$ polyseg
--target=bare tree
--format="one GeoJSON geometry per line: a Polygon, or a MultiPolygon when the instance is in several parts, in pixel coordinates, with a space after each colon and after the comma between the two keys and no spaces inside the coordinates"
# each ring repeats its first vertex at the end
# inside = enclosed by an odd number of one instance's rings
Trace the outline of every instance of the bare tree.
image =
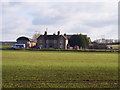
{"type": "Polygon", "coordinates": [[[40,34],[39,32],[35,32],[35,34],[34,34],[32,39],[33,39],[34,42],[37,42],[37,38],[41,35],[40,34]]]}

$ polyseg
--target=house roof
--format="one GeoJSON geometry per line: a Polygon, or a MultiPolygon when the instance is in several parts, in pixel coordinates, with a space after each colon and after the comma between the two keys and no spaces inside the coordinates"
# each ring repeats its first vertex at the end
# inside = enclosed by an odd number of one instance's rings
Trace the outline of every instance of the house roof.
{"type": "Polygon", "coordinates": [[[54,39],[58,39],[60,37],[57,35],[47,35],[46,34],[45,39],[53,40],[54,39]]]}
{"type": "Polygon", "coordinates": [[[65,37],[67,36],[61,35],[63,38],[67,40],[69,38],[65,37]]]}
{"type": "Polygon", "coordinates": [[[71,39],[69,38],[73,35],[66,35],[67,39],[71,39]]]}
{"type": "MultiPolygon", "coordinates": [[[[62,36],[63,38],[67,40],[68,39],[69,40],[72,35],[65,35],[67,36],[61,35],[41,35],[37,38],[44,37],[46,39],[50,40],[54,40],[55,38],[55,40],[62,36]]],[[[90,40],[90,37],[87,38],[90,40]]],[[[86,34],[85,36],[87,36],[86,34]]]]}
{"type": "Polygon", "coordinates": [[[67,39],[65,36],[61,35],[41,35],[37,38],[43,37],[48,40],[56,40],[61,37],[64,37],[62,38],[67,39]]]}

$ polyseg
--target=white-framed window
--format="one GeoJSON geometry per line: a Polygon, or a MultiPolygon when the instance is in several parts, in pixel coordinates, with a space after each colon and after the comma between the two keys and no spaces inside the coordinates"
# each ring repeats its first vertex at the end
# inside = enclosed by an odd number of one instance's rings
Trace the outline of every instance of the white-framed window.
{"type": "Polygon", "coordinates": [[[40,45],[40,48],[44,47],[42,46],[44,45],[40,45]]]}
{"type": "Polygon", "coordinates": [[[40,44],[41,43],[44,41],[40,40],[40,44]]]}
{"type": "Polygon", "coordinates": [[[49,45],[47,43],[46,48],[49,48],[49,45]]]}
{"type": "Polygon", "coordinates": [[[54,48],[57,48],[57,44],[54,44],[54,48]]]}
{"type": "Polygon", "coordinates": [[[63,47],[63,45],[60,45],[60,49],[64,48],[63,47]]]}
{"type": "Polygon", "coordinates": [[[46,40],[46,43],[49,43],[49,40],[46,40]]]}
{"type": "Polygon", "coordinates": [[[60,43],[63,43],[63,40],[60,40],[60,43]]]}
{"type": "Polygon", "coordinates": [[[57,42],[57,40],[54,40],[54,44],[58,43],[57,42]]]}

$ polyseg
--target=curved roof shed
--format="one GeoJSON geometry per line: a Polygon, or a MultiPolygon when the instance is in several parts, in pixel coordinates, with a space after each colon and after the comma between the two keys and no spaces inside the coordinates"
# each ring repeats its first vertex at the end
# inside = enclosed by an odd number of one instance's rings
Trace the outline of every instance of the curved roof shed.
{"type": "Polygon", "coordinates": [[[34,41],[32,39],[24,36],[17,38],[17,41],[20,40],[32,41],[34,41]]]}

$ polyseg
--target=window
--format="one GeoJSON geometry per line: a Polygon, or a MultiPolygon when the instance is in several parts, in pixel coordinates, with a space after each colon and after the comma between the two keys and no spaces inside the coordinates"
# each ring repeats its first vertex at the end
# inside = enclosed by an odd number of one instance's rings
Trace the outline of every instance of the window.
{"type": "Polygon", "coordinates": [[[42,46],[44,45],[40,45],[40,48],[44,47],[42,46]]]}
{"type": "Polygon", "coordinates": [[[57,42],[57,40],[54,40],[55,45],[57,42]]]}
{"type": "Polygon", "coordinates": [[[63,47],[63,45],[60,45],[60,49],[64,48],[63,47]]]}
{"type": "Polygon", "coordinates": [[[46,40],[46,43],[49,43],[49,40],[46,40]]]}
{"type": "Polygon", "coordinates": [[[63,40],[60,40],[60,43],[63,43],[63,40]]]}
{"type": "Polygon", "coordinates": [[[57,48],[57,46],[58,45],[54,44],[54,48],[57,48]]]}
{"type": "Polygon", "coordinates": [[[46,48],[49,48],[49,45],[46,45],[46,48]]]}
{"type": "Polygon", "coordinates": [[[40,40],[40,43],[42,43],[42,40],[40,40]]]}

